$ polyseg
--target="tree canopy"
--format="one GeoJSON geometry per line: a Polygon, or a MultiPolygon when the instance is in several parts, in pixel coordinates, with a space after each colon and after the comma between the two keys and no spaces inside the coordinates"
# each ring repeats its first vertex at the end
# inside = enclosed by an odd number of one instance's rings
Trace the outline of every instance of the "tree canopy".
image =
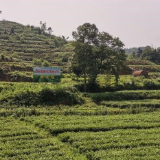
{"type": "Polygon", "coordinates": [[[77,71],[78,70],[82,72],[77,72],[84,76],[84,83],[86,86],[87,80],[87,78],[89,83],[95,83],[98,74],[103,73],[110,74],[114,74],[116,78],[116,82],[118,82],[119,74],[119,70],[123,67],[125,66],[125,62],[126,58],[125,52],[123,48],[124,44],[120,40],[118,37],[114,37],[109,34],[110,33],[103,32],[99,32],[99,31],[95,24],[85,23],[77,28],[77,30],[72,33],[74,39],[75,39],[74,43],[75,49],[74,51],[75,53],[73,57],[72,64],[72,68],[77,71]]]}
{"type": "Polygon", "coordinates": [[[147,47],[143,47],[143,51],[140,47],[136,50],[138,51],[133,51],[128,55],[128,59],[133,59],[144,60],[148,60],[153,62],[157,64],[160,64],[160,48],[158,47],[159,48],[154,48],[150,46],[145,46],[147,47]]]}

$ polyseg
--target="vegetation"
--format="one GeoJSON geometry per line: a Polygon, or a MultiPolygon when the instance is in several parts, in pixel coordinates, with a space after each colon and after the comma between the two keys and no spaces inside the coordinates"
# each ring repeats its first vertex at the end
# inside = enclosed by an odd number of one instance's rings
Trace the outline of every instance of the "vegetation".
{"type": "Polygon", "coordinates": [[[45,132],[41,132],[37,129],[36,128],[21,121],[15,119],[11,117],[5,118],[0,117],[0,122],[0,134],[1,138],[0,141],[1,151],[0,158],[3,159],[42,159],[40,158],[47,159],[72,159],[74,156],[74,159],[84,159],[86,158],[77,153],[71,148],[70,148],[61,142],[55,137],[51,136],[45,132]]]}
{"type": "MultiPolygon", "coordinates": [[[[25,26],[21,24],[14,22],[6,21],[2,20],[4,21],[0,21],[0,67],[3,72],[3,78],[0,77],[0,80],[10,81],[14,81],[11,75],[11,71],[15,71],[22,72],[27,71],[31,73],[31,76],[33,71],[33,66],[58,67],[62,67],[62,71],[64,72],[68,72],[69,64],[69,58],[72,56],[73,52],[73,48],[70,43],[66,39],[62,37],[58,37],[52,34],[51,33],[51,29],[49,26],[49,32],[47,28],[31,26],[29,25],[25,26]],[[38,32],[41,31],[41,34],[38,32]]],[[[26,79],[25,77],[21,78],[17,78],[17,81],[31,81],[26,75],[26,79]]]]}
{"type": "Polygon", "coordinates": [[[4,83],[1,88],[0,96],[0,100],[1,104],[6,103],[11,105],[14,104],[19,105],[17,106],[23,105],[27,106],[34,105],[36,106],[41,104],[50,105],[48,104],[53,105],[61,104],[70,105],[79,104],[83,103],[83,99],[76,93],[78,93],[76,89],[73,87],[64,87],[53,85],[46,85],[44,88],[43,85],[29,84],[15,84],[11,83],[7,84],[4,83]]]}
{"type": "MultiPolygon", "coordinates": [[[[44,22],[40,22],[40,27],[26,26],[14,22],[4,21],[0,21],[0,82],[0,113],[0,159],[31,159],[74,160],[89,160],[122,159],[126,160],[131,159],[147,160],[160,159],[159,141],[160,125],[159,123],[160,119],[160,95],[159,62],[154,59],[154,53],[150,54],[150,47],[135,49],[136,53],[134,57],[129,55],[127,62],[124,52],[123,43],[118,39],[104,32],[99,32],[96,26],[91,24],[87,23],[78,27],[76,32],[72,32],[76,41],[70,42],[64,37],[57,37],[52,34],[52,28],[47,26],[44,22]],[[36,83],[33,82],[33,66],[58,67],[62,68],[62,77],[60,83],[50,83],[46,82],[36,83]],[[131,74],[134,69],[139,70],[141,69],[149,71],[149,77],[133,77],[131,74]],[[86,86],[84,87],[84,80],[86,86]]],[[[157,55],[159,54],[156,48],[157,55]]]]}
{"type": "Polygon", "coordinates": [[[112,36],[105,32],[99,32],[97,28],[94,24],[85,23],[77,28],[77,32],[72,33],[75,40],[76,40],[74,44],[75,48],[75,53],[73,57],[72,66],[74,72],[78,77],[80,74],[84,76],[84,80],[85,90],[87,90],[86,86],[87,82],[87,78],[88,76],[90,84],[95,84],[96,79],[98,74],[100,73],[111,74],[111,73],[115,75],[116,79],[116,83],[118,84],[119,73],[120,69],[124,66],[125,60],[125,56],[123,48],[124,44],[118,39],[120,38],[113,38],[112,36]]]}
{"type": "Polygon", "coordinates": [[[157,64],[160,64],[160,47],[156,48],[154,48],[150,46],[145,46],[147,47],[138,48],[134,48],[130,50],[131,51],[127,50],[125,51],[129,52],[128,51],[131,53],[128,55],[128,59],[135,59],[144,60],[148,60],[157,64]]]}

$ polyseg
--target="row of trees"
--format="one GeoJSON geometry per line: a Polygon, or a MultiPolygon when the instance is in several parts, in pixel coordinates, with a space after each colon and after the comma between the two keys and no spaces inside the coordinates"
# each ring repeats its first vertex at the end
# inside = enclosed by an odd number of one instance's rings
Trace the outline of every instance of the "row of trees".
{"type": "Polygon", "coordinates": [[[160,47],[156,48],[154,48],[150,46],[146,46],[144,49],[138,48],[137,52],[133,51],[131,53],[128,57],[128,59],[132,59],[145,60],[149,60],[157,64],[160,64],[160,47]]]}
{"type": "Polygon", "coordinates": [[[51,35],[53,31],[51,27],[48,27],[47,29],[46,22],[42,23],[44,22],[40,21],[40,27],[38,33],[41,34],[41,32],[45,33],[46,32],[50,35],[51,35]]]}
{"type": "Polygon", "coordinates": [[[125,65],[126,57],[125,52],[123,48],[124,45],[120,39],[116,37],[111,36],[109,33],[103,32],[99,32],[99,31],[95,24],[85,23],[77,28],[77,30],[72,33],[74,39],[75,53],[73,57],[72,64],[72,69],[74,73],[78,76],[82,75],[84,78],[84,86],[86,91],[86,89],[87,79],[89,83],[94,84],[96,81],[97,75],[102,73],[109,74],[114,74],[115,76],[116,83],[118,83],[119,73],[119,72],[125,65]]]}

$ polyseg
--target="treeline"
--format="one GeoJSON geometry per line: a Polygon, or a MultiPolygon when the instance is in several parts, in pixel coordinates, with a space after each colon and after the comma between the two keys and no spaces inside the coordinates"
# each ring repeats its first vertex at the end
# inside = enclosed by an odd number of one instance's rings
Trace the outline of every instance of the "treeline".
{"type": "Polygon", "coordinates": [[[133,47],[131,48],[125,48],[125,52],[128,54],[131,54],[133,52],[137,52],[138,50],[138,48],[140,48],[142,50],[146,49],[144,48],[146,47],[133,47]]]}
{"type": "MultiPolygon", "coordinates": [[[[147,47],[132,48],[130,54],[128,54],[128,59],[132,59],[143,60],[148,60],[157,64],[160,64],[160,47],[156,48],[154,48],[150,46],[145,46],[147,47]]],[[[125,51],[129,51],[128,49],[125,51]]]]}

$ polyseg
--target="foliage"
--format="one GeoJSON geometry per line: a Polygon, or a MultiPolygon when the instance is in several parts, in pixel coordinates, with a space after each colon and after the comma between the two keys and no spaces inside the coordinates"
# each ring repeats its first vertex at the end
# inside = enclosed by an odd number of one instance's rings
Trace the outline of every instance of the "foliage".
{"type": "Polygon", "coordinates": [[[45,128],[45,129],[53,134],[57,134],[67,132],[74,132],[91,131],[89,132],[96,131],[105,131],[123,129],[143,129],[156,128],[160,126],[160,124],[155,120],[159,119],[159,114],[155,112],[155,117],[151,118],[154,114],[154,112],[152,113],[144,113],[128,115],[116,115],[118,116],[112,115],[108,116],[98,115],[93,115],[89,117],[84,115],[85,116],[79,115],[67,115],[69,116],[61,115],[62,116],[50,115],[51,116],[43,115],[38,117],[32,116],[34,117],[27,117],[23,119],[25,119],[29,122],[32,122],[41,128],[45,128]]]}
{"type": "Polygon", "coordinates": [[[46,60],[45,59],[42,63],[42,66],[47,67],[51,66],[50,65],[50,63],[46,60]]]}
{"type": "Polygon", "coordinates": [[[42,64],[42,63],[41,59],[37,59],[35,58],[33,59],[33,63],[35,66],[39,66],[39,68],[42,64]]]}
{"type": "Polygon", "coordinates": [[[97,93],[89,94],[89,95],[93,100],[95,102],[100,103],[98,102],[110,100],[112,101],[115,100],[133,100],[148,99],[160,98],[159,91],[157,90],[149,91],[143,90],[145,91],[138,90],[140,91],[125,91],[111,92],[101,93],[97,93]]]}
{"type": "Polygon", "coordinates": [[[90,84],[94,84],[96,80],[98,74],[102,72],[115,74],[116,82],[118,84],[119,75],[118,73],[120,69],[124,66],[125,58],[126,58],[124,52],[123,48],[124,44],[118,39],[120,38],[113,38],[112,36],[105,32],[99,32],[97,28],[94,24],[86,23],[77,28],[77,32],[73,32],[72,34],[74,39],[76,40],[74,44],[75,48],[75,53],[73,57],[72,65],[73,71],[81,70],[81,73],[84,77],[84,86],[86,91],[87,78],[88,76],[90,84]]]}
{"type": "Polygon", "coordinates": [[[159,89],[160,87],[160,83],[159,85],[156,81],[150,80],[144,80],[144,88],[148,90],[149,89],[159,89]]]}
{"type": "Polygon", "coordinates": [[[148,60],[141,60],[133,59],[131,60],[129,59],[125,62],[127,62],[127,65],[154,65],[156,64],[148,60]]]}
{"type": "Polygon", "coordinates": [[[11,82],[32,82],[33,80],[32,75],[30,73],[26,72],[25,72],[13,71],[15,72],[10,72],[9,77],[11,82]]]}
{"type": "MultiPolygon", "coordinates": [[[[34,57],[34,53],[46,53],[47,50],[48,53],[52,52],[53,54],[53,48],[60,47],[67,43],[68,42],[64,39],[60,37],[56,37],[55,35],[45,34],[41,34],[41,31],[39,27],[30,26],[26,26],[19,24],[15,22],[5,21],[1,21],[0,24],[1,31],[0,32],[0,42],[2,43],[0,51],[6,51],[10,54],[17,51],[23,53],[25,56],[25,53],[32,53],[34,57]],[[10,30],[10,34],[8,34],[7,30],[10,30]],[[30,52],[27,51],[30,49],[30,52]],[[44,47],[46,50],[45,52],[44,47]],[[52,50],[51,48],[52,46],[52,50]]],[[[51,33],[51,27],[48,28],[49,33],[51,33]]]]}
{"type": "Polygon", "coordinates": [[[72,148],[66,146],[55,137],[50,137],[52,136],[47,135],[47,133],[40,131],[31,125],[29,125],[22,121],[17,120],[12,117],[7,117],[9,118],[0,118],[0,126],[4,126],[0,128],[0,133],[1,141],[0,139],[1,150],[0,159],[46,159],[50,160],[56,159],[54,160],[67,159],[72,159],[73,156],[75,160],[85,160],[85,158],[81,155],[73,151],[72,148]]]}
{"type": "Polygon", "coordinates": [[[139,46],[139,49],[138,47],[136,51],[132,51],[128,56],[128,59],[132,59],[145,60],[151,60],[149,61],[153,62],[157,64],[160,64],[160,48],[158,47],[159,48],[154,48],[150,46],[146,46],[146,48],[145,46],[142,50],[139,46]]]}
{"type": "Polygon", "coordinates": [[[152,65],[129,65],[132,69],[139,70],[145,70],[149,72],[159,72],[160,70],[160,65],[154,65],[156,64],[152,65]]]}
{"type": "Polygon", "coordinates": [[[71,88],[67,87],[68,88],[55,88],[55,90],[52,90],[48,88],[44,89],[40,92],[41,101],[40,105],[41,103],[48,104],[60,104],[71,105],[84,103],[83,102],[82,98],[81,98],[76,94],[77,90],[76,92],[75,88],[71,88]]]}
{"type": "Polygon", "coordinates": [[[28,106],[34,105],[35,106],[42,104],[45,105],[58,105],[62,104],[67,105],[82,104],[84,101],[80,94],[81,93],[78,93],[76,89],[72,87],[58,87],[52,86],[48,87],[44,87],[43,84],[37,86],[40,86],[36,89],[35,90],[35,86],[29,85],[20,85],[8,84],[10,85],[5,85],[5,88],[2,88],[0,96],[0,102],[3,103],[7,103],[11,105],[15,104],[19,106],[21,105],[28,106]],[[27,88],[30,87],[30,89],[27,88]]]}

